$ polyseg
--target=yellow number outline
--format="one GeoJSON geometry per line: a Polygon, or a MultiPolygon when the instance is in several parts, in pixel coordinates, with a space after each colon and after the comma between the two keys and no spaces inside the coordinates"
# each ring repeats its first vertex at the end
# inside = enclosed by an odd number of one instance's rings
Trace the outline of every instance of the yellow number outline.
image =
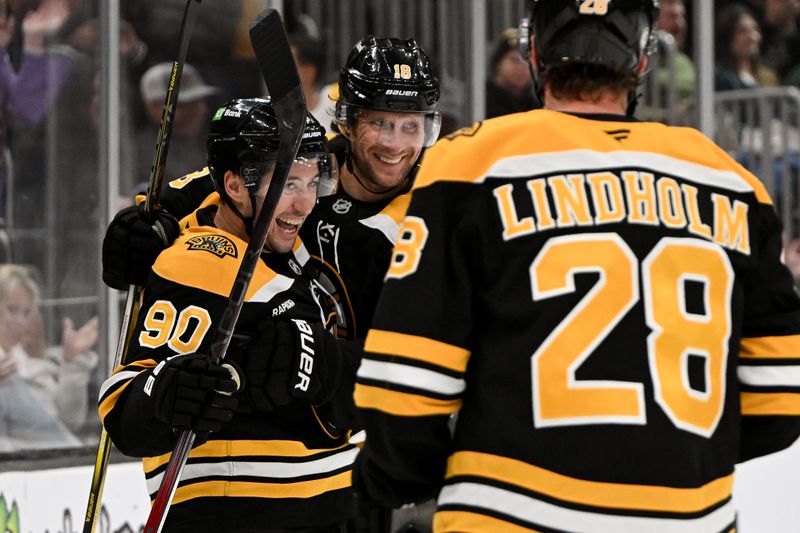
{"type": "MultiPolygon", "coordinates": [[[[558,237],[548,240],[529,269],[533,299],[537,301],[575,292],[574,275],[583,272],[599,273],[598,281],[531,356],[532,395],[535,427],[546,427],[609,423],[628,424],[647,424],[642,382],[576,380],[575,373],[640,298],[638,291],[640,266],[629,246],[615,233],[599,233],[558,237]]],[[[734,277],[729,258],[721,248],[703,240],[691,238],[663,238],[640,264],[646,322],[651,331],[647,338],[648,364],[656,402],[677,428],[706,437],[712,436],[721,418],[726,396],[725,378],[731,325],[729,305],[734,277]],[[692,314],[685,309],[684,287],[687,279],[703,284],[705,307],[704,314],[692,314]],[[691,388],[688,378],[688,354],[704,357],[706,391],[691,388]]]]}
{"type": "Polygon", "coordinates": [[[413,216],[407,216],[398,231],[398,237],[392,255],[389,268],[385,279],[401,279],[416,272],[420,263],[422,250],[427,242],[429,231],[423,218],[413,216]]]}
{"type": "Polygon", "coordinates": [[[584,0],[581,4],[579,9],[579,13],[585,15],[606,15],[608,11],[608,4],[609,0],[584,0]]]}
{"type": "Polygon", "coordinates": [[[197,351],[212,323],[209,312],[201,307],[190,305],[178,313],[174,305],[166,300],[157,300],[150,307],[143,321],[143,329],[140,333],[138,338],[140,345],[147,348],[156,349],[166,344],[174,351],[179,354],[193,353],[197,351]],[[186,341],[181,339],[189,330],[193,323],[195,324],[190,336],[186,341]]]}
{"type": "Polygon", "coordinates": [[[410,65],[406,64],[394,64],[394,79],[403,79],[407,80],[412,78],[412,71],[410,65]]]}

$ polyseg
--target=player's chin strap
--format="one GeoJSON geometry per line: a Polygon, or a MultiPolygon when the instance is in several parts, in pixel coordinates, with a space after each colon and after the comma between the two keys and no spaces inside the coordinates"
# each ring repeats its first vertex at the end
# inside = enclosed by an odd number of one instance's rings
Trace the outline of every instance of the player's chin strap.
{"type": "Polygon", "coordinates": [[[253,223],[255,219],[256,205],[256,196],[255,192],[258,184],[247,185],[247,180],[245,180],[245,186],[247,189],[250,200],[250,212],[254,214],[250,216],[245,216],[239,209],[224,190],[218,190],[221,199],[242,222],[244,225],[244,231],[247,233],[248,237],[253,234],[253,223]]]}
{"type": "Polygon", "coordinates": [[[626,109],[626,115],[629,117],[633,117],[640,99],[642,97],[642,93],[634,88],[629,92],[628,97],[628,101],[626,109]]]}
{"type": "MultiPolygon", "coordinates": [[[[247,217],[241,213],[234,203],[228,196],[228,195],[221,192],[220,196],[222,200],[244,224],[247,234],[250,235],[253,229],[253,224],[254,218],[251,216],[247,217]]],[[[250,194],[251,205],[254,210],[255,208],[255,201],[254,194],[250,194]]]]}

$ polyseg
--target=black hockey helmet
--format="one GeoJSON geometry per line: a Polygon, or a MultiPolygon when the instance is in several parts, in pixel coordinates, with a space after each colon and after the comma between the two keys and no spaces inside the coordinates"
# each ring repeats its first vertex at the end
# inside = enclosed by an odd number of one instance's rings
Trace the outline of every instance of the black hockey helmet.
{"type": "MultiPolygon", "coordinates": [[[[606,66],[612,70],[638,77],[638,68],[642,58],[653,53],[655,46],[654,26],[658,18],[660,6],[659,0],[527,0],[530,19],[529,34],[534,36],[538,70],[542,72],[563,63],[572,61],[606,66]]],[[[521,39],[526,39],[527,35],[521,35],[521,39]]]]}
{"type": "Polygon", "coordinates": [[[354,119],[359,108],[402,113],[418,113],[426,115],[426,146],[430,145],[438,136],[441,120],[438,110],[440,92],[438,79],[434,77],[429,57],[414,39],[403,40],[395,38],[368,36],[354,45],[339,76],[339,98],[337,102],[336,121],[341,128],[348,128],[354,119]]]}
{"type": "MultiPolygon", "coordinates": [[[[215,186],[223,199],[244,219],[224,192],[224,176],[228,169],[241,176],[253,200],[262,178],[274,164],[280,142],[278,122],[271,100],[262,98],[235,99],[217,109],[211,120],[210,131],[207,138],[207,161],[215,186]]],[[[319,195],[330,194],[335,188],[338,168],[327,149],[325,130],[310,113],[306,113],[305,131],[295,161],[312,161],[318,167],[320,175],[319,195]]]]}

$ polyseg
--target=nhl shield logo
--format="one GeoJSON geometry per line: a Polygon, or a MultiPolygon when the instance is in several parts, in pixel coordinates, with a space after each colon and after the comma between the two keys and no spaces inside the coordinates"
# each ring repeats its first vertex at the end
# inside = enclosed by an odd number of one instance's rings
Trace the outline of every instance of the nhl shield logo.
{"type": "Polygon", "coordinates": [[[344,214],[348,212],[352,206],[352,202],[342,198],[338,198],[332,206],[333,211],[339,214],[344,214]]]}
{"type": "Polygon", "coordinates": [[[222,259],[225,255],[237,258],[237,248],[231,240],[221,235],[201,235],[188,239],[186,242],[188,250],[198,250],[210,252],[222,259]]]}
{"type": "Polygon", "coordinates": [[[288,264],[292,271],[298,276],[302,274],[302,271],[300,267],[293,259],[288,259],[288,264]]]}

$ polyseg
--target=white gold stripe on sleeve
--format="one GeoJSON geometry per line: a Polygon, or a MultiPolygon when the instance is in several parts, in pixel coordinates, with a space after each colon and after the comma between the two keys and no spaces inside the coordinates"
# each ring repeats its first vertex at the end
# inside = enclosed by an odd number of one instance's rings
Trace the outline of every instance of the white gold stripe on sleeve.
{"type": "Polygon", "coordinates": [[[484,181],[487,177],[510,178],[529,178],[534,175],[563,174],[570,169],[579,169],[583,172],[607,169],[611,166],[623,168],[644,168],[685,179],[692,182],[744,193],[753,191],[752,186],[736,172],[718,169],[656,153],[628,151],[601,152],[583,149],[567,151],[513,156],[497,161],[479,181],[484,181]]]}
{"type": "Polygon", "coordinates": [[[117,383],[135,378],[141,371],[121,371],[107,378],[101,387],[98,397],[98,400],[101,400],[109,389],[115,386],[117,383]]]}
{"type": "Polygon", "coordinates": [[[800,367],[794,366],[745,366],[743,365],[738,367],[738,377],[740,382],[747,385],[756,386],[785,386],[800,387],[800,367]]]}
{"type": "MultiPolygon", "coordinates": [[[[210,463],[187,463],[181,474],[181,480],[189,480],[203,477],[228,478],[239,476],[246,476],[258,478],[267,478],[290,479],[309,475],[322,474],[352,465],[359,451],[359,447],[352,447],[336,454],[319,459],[296,463],[292,462],[265,462],[230,461],[210,463]]],[[[154,494],[158,490],[164,473],[163,472],[152,478],[147,479],[147,486],[150,494],[154,494]]]]}
{"type": "Polygon", "coordinates": [[[397,363],[378,361],[367,359],[363,359],[358,371],[358,377],[361,378],[382,381],[398,385],[410,387],[447,395],[454,395],[463,393],[465,389],[465,381],[430,370],[397,363]]]}
{"type": "Polygon", "coordinates": [[[268,302],[278,294],[287,290],[291,287],[294,281],[293,279],[282,275],[277,275],[277,276],[264,285],[259,288],[247,302],[268,302]]]}
{"type": "Polygon", "coordinates": [[[373,216],[360,220],[359,222],[364,225],[371,228],[376,229],[383,233],[392,244],[396,244],[399,228],[398,224],[394,219],[387,215],[379,213],[373,216]]]}
{"type": "Polygon", "coordinates": [[[529,497],[525,495],[502,489],[474,483],[465,482],[446,486],[441,490],[438,500],[438,505],[462,505],[491,511],[494,516],[499,513],[539,526],[577,533],[622,533],[645,532],[674,533],[707,533],[713,531],[721,531],[735,521],[735,510],[731,501],[703,516],[688,519],[642,517],[614,515],[569,509],[529,497]]]}

